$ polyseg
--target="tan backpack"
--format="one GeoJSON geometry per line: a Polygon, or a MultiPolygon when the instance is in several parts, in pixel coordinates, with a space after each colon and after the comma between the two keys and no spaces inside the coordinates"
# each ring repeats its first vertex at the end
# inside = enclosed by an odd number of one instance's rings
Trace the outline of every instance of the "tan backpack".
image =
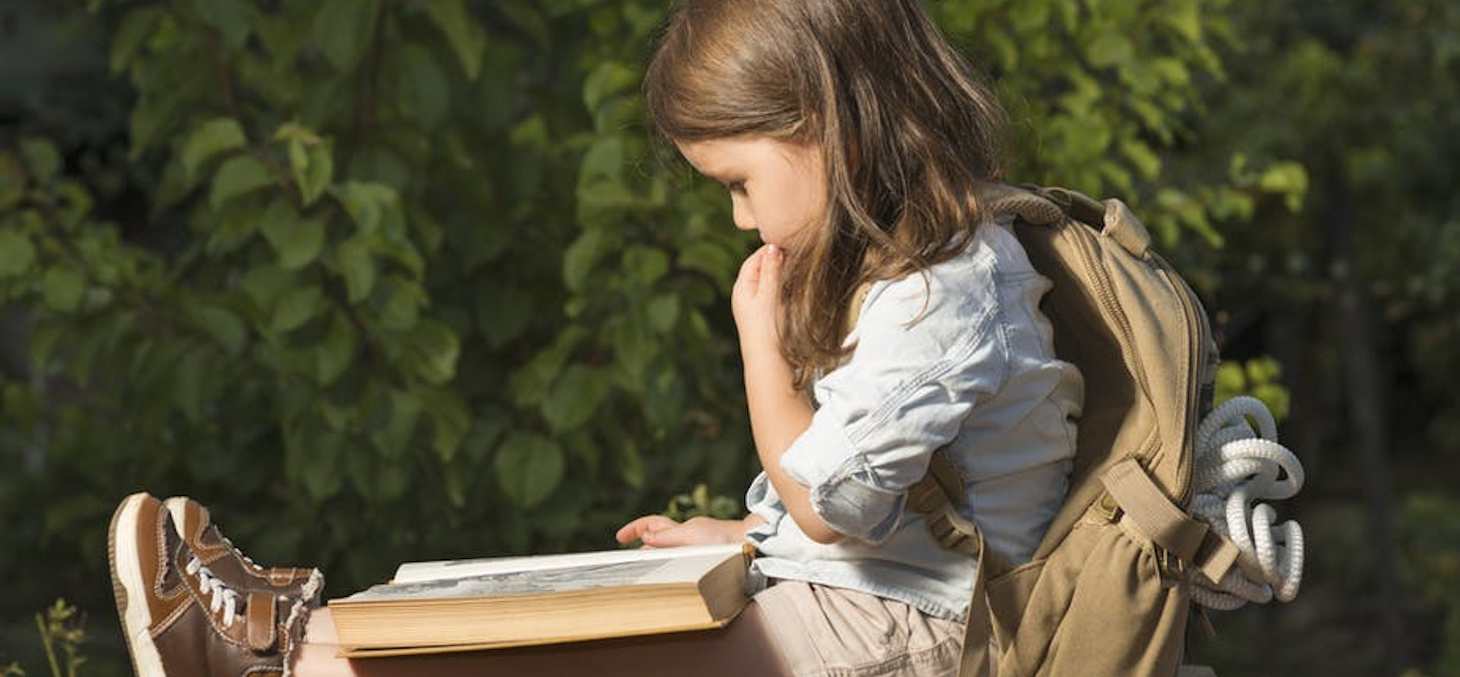
{"type": "Polygon", "coordinates": [[[1211,403],[1217,356],[1206,314],[1189,285],[1151,249],[1150,235],[1120,200],[1096,201],[1071,191],[990,184],[978,196],[984,215],[1014,215],[1014,228],[1034,267],[1054,283],[1042,306],[1053,325],[1056,353],[1082,370],[1086,386],[1084,410],[1078,425],[1078,446],[1068,496],[1030,562],[1012,569],[984,549],[976,527],[960,517],[948,502],[963,500],[963,482],[946,458],[937,453],[929,475],[910,493],[909,505],[925,513],[942,544],[974,556],[979,563],[964,652],[963,676],[1033,677],[1037,676],[1126,677],[1211,674],[1182,668],[1193,568],[1210,581],[1221,581],[1233,567],[1253,568],[1253,558],[1186,510],[1192,498],[1195,429],[1211,403]]]}

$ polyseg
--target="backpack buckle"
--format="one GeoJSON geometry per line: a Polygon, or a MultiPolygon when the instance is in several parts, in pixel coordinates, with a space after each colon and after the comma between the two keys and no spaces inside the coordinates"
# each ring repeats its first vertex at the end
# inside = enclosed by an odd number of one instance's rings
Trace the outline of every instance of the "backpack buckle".
{"type": "Polygon", "coordinates": [[[1114,497],[1109,493],[1105,491],[1095,505],[1095,511],[1108,522],[1113,523],[1118,522],[1123,513],[1122,509],[1114,497]]]}
{"type": "Polygon", "coordinates": [[[1173,584],[1177,584],[1185,580],[1188,567],[1185,561],[1181,557],[1166,549],[1158,546],[1154,549],[1158,557],[1158,566],[1163,579],[1173,584]]]}

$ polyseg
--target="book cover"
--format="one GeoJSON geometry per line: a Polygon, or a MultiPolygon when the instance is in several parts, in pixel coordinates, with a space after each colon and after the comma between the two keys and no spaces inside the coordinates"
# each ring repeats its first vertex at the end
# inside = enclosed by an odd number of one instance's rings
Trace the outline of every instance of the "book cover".
{"type": "Polygon", "coordinates": [[[555,555],[407,563],[400,566],[390,583],[377,585],[329,604],[342,648],[347,656],[389,655],[530,645],[714,628],[728,623],[746,605],[745,582],[750,550],[745,546],[737,544],[674,548],[625,550],[555,555]]]}

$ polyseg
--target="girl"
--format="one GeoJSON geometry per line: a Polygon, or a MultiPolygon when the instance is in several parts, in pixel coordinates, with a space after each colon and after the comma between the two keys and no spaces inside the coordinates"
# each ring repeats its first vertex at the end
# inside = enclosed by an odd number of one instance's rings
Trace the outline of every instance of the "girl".
{"type": "MultiPolygon", "coordinates": [[[[973,571],[966,556],[939,548],[919,515],[904,508],[908,488],[925,475],[932,452],[944,447],[965,479],[965,515],[979,525],[990,548],[1013,563],[1028,559],[1065,495],[1083,389],[1077,369],[1054,358],[1049,325],[1037,308],[1050,283],[1033,270],[1007,224],[983,218],[977,198],[980,182],[997,179],[1002,113],[988,91],[970,76],[917,0],[685,0],[673,13],[646,75],[644,90],[653,124],[696,170],[727,187],[737,228],[758,231],[764,244],[743,263],[732,292],[754,442],[764,470],[747,492],[748,516],[741,520],[638,518],[617,532],[619,542],[661,546],[750,541],[760,552],[752,570],[756,592],[752,606],[725,631],[612,642],[351,664],[333,657],[328,610],[316,611],[291,661],[297,674],[531,673],[657,674],[956,675],[973,571]]],[[[113,529],[114,540],[159,541],[149,530],[169,520],[140,509],[113,529]]],[[[113,560],[136,556],[114,545],[113,560]]],[[[119,589],[119,606],[137,604],[119,589]]]]}

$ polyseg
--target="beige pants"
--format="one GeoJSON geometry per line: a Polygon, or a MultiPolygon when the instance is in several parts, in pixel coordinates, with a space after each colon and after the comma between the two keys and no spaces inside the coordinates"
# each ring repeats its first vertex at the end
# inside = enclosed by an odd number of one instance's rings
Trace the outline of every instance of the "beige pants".
{"type": "Polygon", "coordinates": [[[797,677],[957,677],[964,629],[962,623],[928,616],[906,604],[855,591],[785,580],[754,597],[783,659],[797,677]]]}
{"type": "Polygon", "coordinates": [[[757,595],[751,605],[725,629],[569,644],[437,655],[349,660],[339,658],[336,634],[327,608],[315,612],[309,620],[305,640],[294,656],[293,673],[299,677],[407,677],[413,675],[548,675],[745,677],[749,676],[844,677],[937,677],[957,675],[962,626],[958,622],[926,617],[907,605],[848,590],[786,580],[757,595]]]}

